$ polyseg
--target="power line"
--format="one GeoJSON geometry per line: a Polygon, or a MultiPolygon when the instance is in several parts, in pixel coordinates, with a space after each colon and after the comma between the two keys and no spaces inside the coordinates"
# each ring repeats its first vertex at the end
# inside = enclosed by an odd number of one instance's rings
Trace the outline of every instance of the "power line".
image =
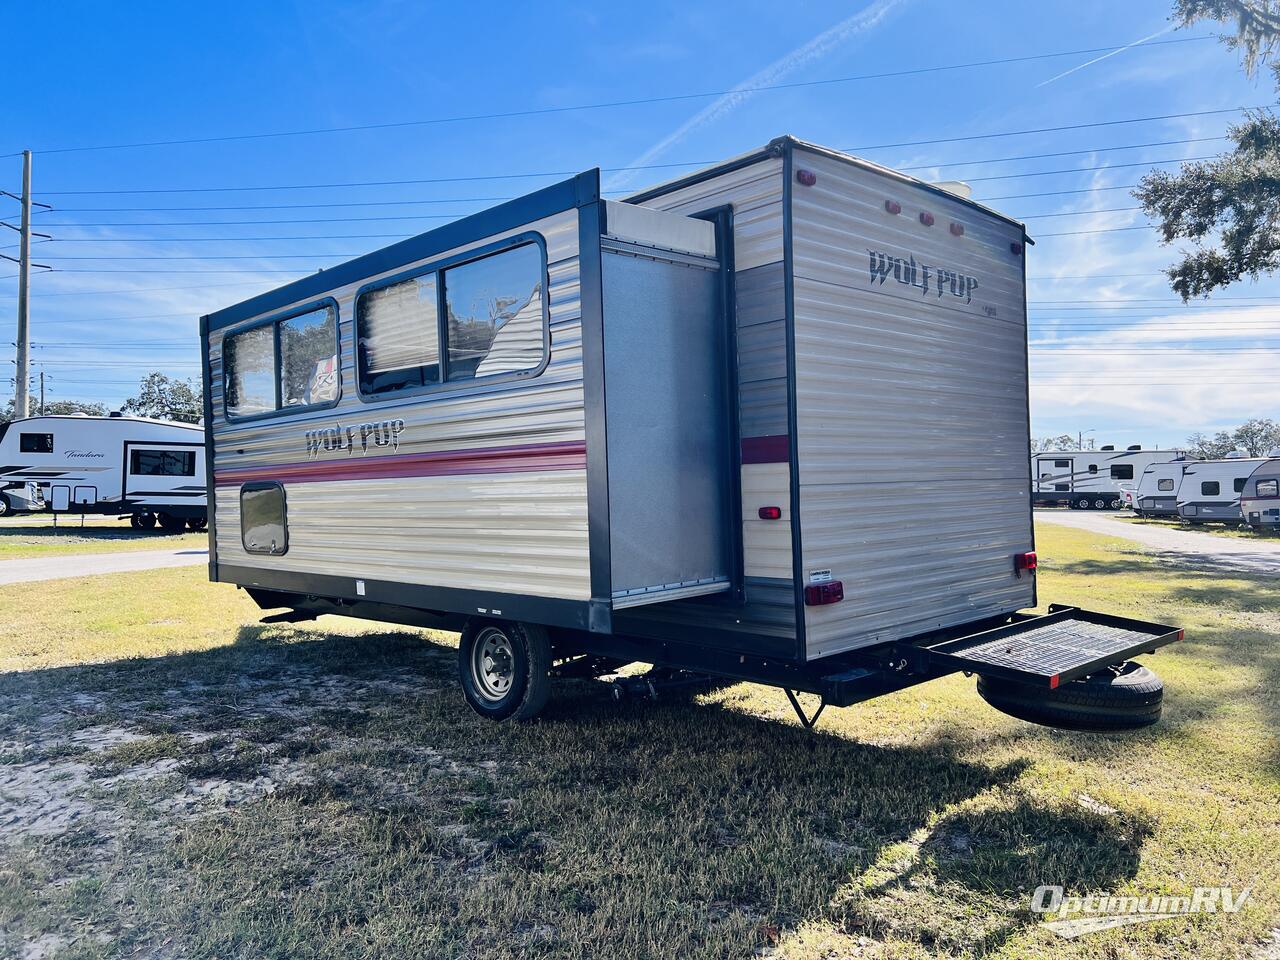
{"type": "Polygon", "coordinates": [[[529,109],[347,126],[206,137],[75,146],[45,149],[38,152],[47,154],[217,143],[415,127],[543,115],[712,98],[732,94],[742,94],[806,88],[1017,63],[1097,53],[1107,53],[1129,48],[1187,43],[1215,39],[1212,35],[1149,41],[1134,44],[1003,58],[816,80],[769,84],[731,89],[529,109]]]}

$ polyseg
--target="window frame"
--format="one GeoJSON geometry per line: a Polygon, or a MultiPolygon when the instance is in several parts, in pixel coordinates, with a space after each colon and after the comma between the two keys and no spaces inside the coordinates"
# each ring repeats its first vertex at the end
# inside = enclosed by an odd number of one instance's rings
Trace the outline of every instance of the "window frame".
{"type": "Polygon", "coordinates": [[[1280,497],[1280,480],[1270,477],[1260,478],[1255,485],[1254,496],[1258,499],[1270,499],[1280,497]],[[1262,493],[1261,488],[1263,484],[1276,484],[1276,493],[1262,493]]]}
{"type": "Polygon", "coordinates": [[[279,557],[287,554],[289,547],[289,533],[287,491],[282,482],[273,480],[247,481],[240,485],[237,503],[239,518],[241,545],[246,554],[253,556],[279,557]],[[279,489],[282,511],[282,540],[281,549],[275,551],[250,548],[245,539],[245,532],[243,502],[245,493],[262,492],[273,489],[279,489]]]}
{"type": "Polygon", "coordinates": [[[1233,477],[1233,492],[1236,494],[1243,494],[1247,485],[1248,477],[1233,477]]]}
{"type": "Polygon", "coordinates": [[[1173,492],[1175,487],[1173,478],[1157,478],[1157,492],[1173,492]],[[1164,484],[1168,484],[1167,488],[1164,484]]]}
{"type": "Polygon", "coordinates": [[[1221,497],[1221,483],[1217,480],[1202,480],[1200,486],[1201,486],[1200,495],[1204,497],[1221,497]],[[1212,490],[1205,489],[1212,486],[1212,490]]]}
{"type": "Polygon", "coordinates": [[[538,378],[550,363],[551,343],[550,330],[549,261],[545,237],[536,231],[524,231],[497,241],[446,257],[436,259],[362,285],[356,291],[351,301],[356,396],[361,402],[375,404],[397,398],[443,394],[452,396],[487,391],[491,386],[538,378]],[[538,364],[528,369],[459,380],[448,380],[447,297],[443,275],[446,270],[497,255],[512,248],[535,244],[541,257],[540,290],[542,305],[542,355],[538,364]],[[359,300],[366,294],[435,273],[436,317],[439,356],[440,382],[374,392],[365,391],[360,357],[359,300]]]}
{"type": "Polygon", "coordinates": [[[1126,480],[1133,481],[1135,473],[1133,463],[1126,463],[1124,464],[1110,464],[1110,475],[1109,479],[1125,481],[1126,480]],[[1127,467],[1127,475],[1123,474],[1116,474],[1117,470],[1125,470],[1127,467]]]}
{"type": "Polygon", "coordinates": [[[50,455],[56,452],[54,432],[47,432],[19,431],[19,453],[26,454],[50,455]],[[24,440],[29,437],[48,437],[48,450],[27,450],[23,449],[24,440]]]}
{"type": "Polygon", "coordinates": [[[132,477],[196,477],[196,450],[191,448],[155,446],[149,444],[130,447],[127,469],[127,476],[132,477]],[[191,457],[191,473],[141,473],[134,470],[135,460],[145,453],[152,453],[162,455],[172,453],[191,457]]]}
{"type": "Polygon", "coordinates": [[[221,367],[222,397],[222,413],[227,422],[241,423],[271,418],[289,414],[333,408],[339,404],[343,395],[341,313],[336,297],[329,296],[224,330],[220,346],[219,360],[221,367]],[[334,355],[337,359],[337,391],[334,399],[320,403],[288,406],[283,406],[283,387],[280,325],[284,322],[327,307],[333,311],[334,327],[334,355]],[[226,360],[226,342],[236,336],[264,326],[271,326],[274,360],[275,409],[248,415],[233,415],[230,411],[228,400],[229,369],[226,360]]]}

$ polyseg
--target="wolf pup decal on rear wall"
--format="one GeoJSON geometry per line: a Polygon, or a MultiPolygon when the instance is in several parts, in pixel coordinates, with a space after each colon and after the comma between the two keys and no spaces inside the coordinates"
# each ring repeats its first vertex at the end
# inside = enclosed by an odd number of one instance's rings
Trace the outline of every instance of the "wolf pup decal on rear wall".
{"type": "Polygon", "coordinates": [[[868,250],[870,261],[869,273],[871,284],[883,284],[891,274],[898,283],[920,288],[922,295],[927,295],[930,290],[931,280],[937,297],[941,297],[948,292],[954,297],[961,299],[967,304],[972,303],[972,293],[980,286],[977,278],[954,270],[918,263],[911,254],[905,258],[874,250],[868,250]]]}

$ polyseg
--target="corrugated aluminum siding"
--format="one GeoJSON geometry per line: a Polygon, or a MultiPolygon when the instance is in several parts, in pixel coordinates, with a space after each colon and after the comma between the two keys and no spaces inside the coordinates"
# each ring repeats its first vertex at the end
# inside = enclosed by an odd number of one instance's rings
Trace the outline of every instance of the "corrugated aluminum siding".
{"type": "MultiPolygon", "coordinates": [[[[240,543],[239,484],[218,489],[216,523],[217,562],[268,569],[579,600],[590,598],[585,469],[423,476],[286,483],[290,549],[279,557],[246,553],[240,543]]],[[[308,460],[305,432],[403,418],[397,456],[533,445],[584,443],[584,432],[577,211],[567,211],[421,262],[439,261],[506,237],[531,231],[543,236],[547,251],[551,344],[549,366],[535,378],[495,383],[460,384],[457,391],[418,396],[391,396],[368,403],[359,399],[355,365],[353,312],[355,291],[378,276],[331,291],[339,306],[342,397],[337,407],[246,422],[227,422],[223,413],[221,339],[237,328],[215,331],[210,336],[215,477],[233,470],[297,465],[308,460]]],[[[367,455],[359,450],[319,453],[319,460],[347,461],[367,455]]]]}
{"type": "MultiPolygon", "coordinates": [[[[741,438],[786,437],[788,416],[783,255],[783,161],[771,155],[751,164],[682,186],[678,181],[669,191],[641,200],[644,206],[690,215],[728,205],[733,208],[739,428],[741,438]]],[[[738,610],[702,600],[662,604],[652,615],[776,637],[794,637],[796,629],[792,571],[789,467],[784,463],[745,464],[742,469],[743,543],[746,604],[738,610]],[[783,507],[782,520],[760,521],[757,508],[767,505],[783,507]]]]}
{"type": "Polygon", "coordinates": [[[810,659],[1016,610],[1034,602],[1033,577],[1014,575],[1013,554],[1031,549],[1025,313],[1022,258],[1009,248],[1023,239],[1021,230],[961,202],[865,167],[797,148],[794,164],[817,174],[816,185],[791,190],[802,574],[806,579],[825,570],[845,584],[844,602],[805,608],[807,655],[810,659]],[[871,276],[872,253],[904,258],[904,270],[910,262],[931,267],[930,289],[871,276]],[[978,279],[964,298],[936,291],[937,268],[978,279]],[[886,199],[902,204],[897,217],[885,211],[886,199]],[[933,213],[933,226],[921,224],[920,211],[933,213]],[[952,234],[952,222],[964,226],[963,237],[952,234]]]}

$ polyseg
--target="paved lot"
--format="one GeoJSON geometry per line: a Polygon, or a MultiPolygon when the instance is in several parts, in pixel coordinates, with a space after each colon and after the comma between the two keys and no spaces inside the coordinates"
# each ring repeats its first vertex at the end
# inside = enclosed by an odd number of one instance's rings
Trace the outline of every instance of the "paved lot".
{"type": "Polygon", "coordinates": [[[177,549],[77,555],[5,560],[0,562],[0,584],[49,580],[142,570],[186,566],[207,563],[208,549],[177,549]]]}
{"type": "Polygon", "coordinates": [[[1037,510],[1034,515],[1037,522],[1053,523],[1102,534],[1126,538],[1148,547],[1153,554],[1172,560],[1227,572],[1242,572],[1256,575],[1280,577],[1280,541],[1240,539],[1223,537],[1192,529],[1181,529],[1122,521],[1121,515],[1070,510],[1037,510]]]}

